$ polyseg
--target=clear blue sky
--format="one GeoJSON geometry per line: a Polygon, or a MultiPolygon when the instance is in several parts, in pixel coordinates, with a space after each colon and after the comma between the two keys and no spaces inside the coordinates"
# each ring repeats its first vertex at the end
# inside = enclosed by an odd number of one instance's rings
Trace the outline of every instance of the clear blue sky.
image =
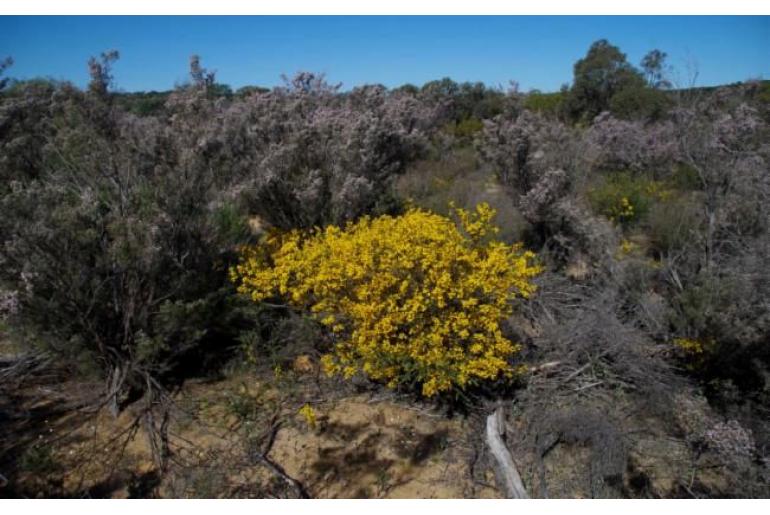
{"type": "Polygon", "coordinates": [[[147,17],[141,16],[109,17],[0,17],[0,57],[11,55],[16,63],[8,74],[15,78],[50,77],[83,85],[87,82],[86,60],[106,49],[118,49],[122,57],[114,68],[117,87],[125,91],[169,89],[186,78],[189,54],[201,54],[204,66],[218,71],[217,80],[237,88],[249,84],[272,86],[280,83],[280,75],[302,70],[324,72],[332,82],[342,82],[345,89],[365,83],[380,83],[390,87],[408,83],[418,84],[447,76],[457,81],[481,81],[493,86],[516,79],[524,90],[535,88],[550,92],[571,81],[573,63],[584,55],[591,42],[604,37],[618,46],[636,66],[645,52],[655,47],[669,53],[669,62],[685,75],[684,62],[698,62],[698,85],[715,85],[760,77],[770,80],[770,17],[604,17],[592,16],[564,17],[336,17],[147,17]]]}

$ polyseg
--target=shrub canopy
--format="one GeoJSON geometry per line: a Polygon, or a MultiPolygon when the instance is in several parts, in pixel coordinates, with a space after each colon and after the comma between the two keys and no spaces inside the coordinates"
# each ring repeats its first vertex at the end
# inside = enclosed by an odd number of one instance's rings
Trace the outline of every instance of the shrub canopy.
{"type": "Polygon", "coordinates": [[[332,226],[310,232],[273,233],[261,246],[245,248],[241,263],[230,271],[233,279],[239,283],[239,290],[257,301],[282,296],[293,306],[309,310],[334,336],[334,351],[323,358],[326,372],[350,377],[361,371],[372,379],[386,381],[389,386],[421,385],[422,394],[428,397],[476,382],[512,376],[513,370],[508,360],[520,347],[503,336],[499,322],[511,313],[511,301],[515,296],[527,297],[536,289],[531,280],[541,269],[532,262],[534,255],[517,245],[509,246],[492,238],[498,229],[491,224],[495,211],[481,203],[473,213],[458,209],[459,224],[448,218],[414,208],[400,217],[382,216],[374,219],[366,217],[343,228],[332,226]]]}

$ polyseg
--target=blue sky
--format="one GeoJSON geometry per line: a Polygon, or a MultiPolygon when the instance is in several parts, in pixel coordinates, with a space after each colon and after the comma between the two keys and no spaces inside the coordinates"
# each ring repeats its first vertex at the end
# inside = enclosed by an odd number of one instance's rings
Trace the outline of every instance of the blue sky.
{"type": "Polygon", "coordinates": [[[535,88],[550,92],[571,81],[573,65],[596,39],[605,38],[625,52],[635,65],[649,49],[658,48],[669,54],[669,63],[680,70],[682,80],[687,77],[686,63],[697,63],[699,85],[714,85],[760,77],[770,80],[770,17],[583,16],[545,17],[516,16],[506,17],[341,17],[337,16],[237,17],[136,16],[114,17],[22,17],[0,16],[0,57],[11,55],[16,63],[7,75],[18,78],[51,77],[84,85],[87,80],[86,62],[89,56],[114,47],[122,55],[114,70],[117,88],[128,91],[169,89],[186,79],[189,54],[200,54],[205,67],[217,70],[217,80],[237,88],[249,84],[272,86],[280,83],[280,74],[304,70],[326,73],[330,81],[343,83],[345,89],[365,83],[380,83],[390,87],[408,83],[418,84],[447,76],[457,81],[481,81],[493,86],[516,79],[524,90],[535,88]]]}

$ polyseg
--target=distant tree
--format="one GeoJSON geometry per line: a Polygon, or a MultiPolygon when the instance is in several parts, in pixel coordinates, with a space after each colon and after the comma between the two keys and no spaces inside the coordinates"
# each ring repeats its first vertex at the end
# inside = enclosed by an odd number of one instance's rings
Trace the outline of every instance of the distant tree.
{"type": "Polygon", "coordinates": [[[11,57],[7,57],[0,62],[0,91],[2,91],[5,87],[9,81],[9,78],[3,78],[2,76],[7,68],[13,65],[13,60],[11,57]]]}
{"type": "Polygon", "coordinates": [[[99,96],[106,96],[109,88],[112,85],[113,77],[111,73],[112,64],[119,59],[119,52],[116,50],[111,50],[107,52],[103,52],[98,60],[94,57],[91,57],[88,62],[90,81],[88,85],[89,91],[99,96]]]}
{"type": "Polygon", "coordinates": [[[393,92],[396,93],[401,93],[413,96],[415,96],[419,93],[420,89],[416,86],[412,84],[408,83],[394,89],[393,92]]]}
{"type": "Polygon", "coordinates": [[[626,56],[619,48],[610,44],[605,38],[592,43],[585,57],[577,61],[574,66],[574,78],[567,105],[569,113],[574,120],[581,119],[590,120],[602,112],[610,108],[610,102],[613,96],[625,89],[637,87],[644,84],[644,80],[640,72],[627,62],[626,56]]]}
{"type": "Polygon", "coordinates": [[[423,85],[421,89],[422,95],[427,98],[435,98],[439,97],[450,98],[455,96],[459,92],[460,86],[450,78],[446,77],[441,79],[428,82],[423,85]]]}
{"type": "Polygon", "coordinates": [[[641,62],[641,65],[648,85],[653,88],[658,89],[667,89],[671,87],[671,82],[665,78],[666,67],[665,62],[667,54],[657,49],[653,49],[645,55],[641,62]]]}
{"type": "Polygon", "coordinates": [[[623,89],[613,96],[610,102],[610,111],[617,117],[628,120],[633,119],[658,120],[672,107],[672,101],[664,91],[648,87],[644,83],[623,89]]]}
{"type": "Polygon", "coordinates": [[[281,76],[284,85],[282,89],[283,92],[288,94],[331,95],[337,93],[342,86],[342,83],[332,84],[327,82],[325,74],[301,71],[289,78],[286,74],[281,76]]]}
{"type": "Polygon", "coordinates": [[[558,118],[562,111],[564,102],[566,96],[564,92],[544,93],[538,90],[532,90],[525,95],[523,103],[523,108],[545,115],[558,118]]]}
{"type": "Polygon", "coordinates": [[[200,56],[196,54],[190,56],[189,72],[193,86],[199,89],[206,90],[215,84],[215,78],[216,72],[207,70],[208,69],[201,67],[200,56]]]}
{"type": "Polygon", "coordinates": [[[266,93],[270,91],[268,88],[257,86],[247,85],[249,86],[244,86],[240,88],[235,91],[235,95],[240,97],[244,97],[258,93],[266,93]]]}
{"type": "Polygon", "coordinates": [[[466,82],[459,85],[459,89],[456,100],[458,121],[462,121],[469,118],[482,119],[486,119],[491,118],[498,114],[502,111],[504,95],[502,91],[497,90],[486,87],[482,82],[476,82],[474,83],[466,82]]]}
{"type": "Polygon", "coordinates": [[[441,106],[444,120],[449,122],[457,120],[456,109],[456,101],[459,90],[459,85],[448,77],[436,80],[425,83],[420,90],[419,96],[427,105],[434,106],[441,106]]]}
{"type": "Polygon", "coordinates": [[[143,91],[145,92],[121,93],[115,94],[115,102],[122,108],[128,112],[141,116],[147,116],[156,115],[162,112],[165,104],[171,92],[143,91]]]}
{"type": "Polygon", "coordinates": [[[191,80],[191,84],[192,88],[202,92],[207,96],[212,97],[231,97],[233,93],[232,89],[229,85],[216,82],[216,71],[207,69],[202,66],[200,56],[194,54],[190,57],[189,68],[189,72],[191,80]]]}

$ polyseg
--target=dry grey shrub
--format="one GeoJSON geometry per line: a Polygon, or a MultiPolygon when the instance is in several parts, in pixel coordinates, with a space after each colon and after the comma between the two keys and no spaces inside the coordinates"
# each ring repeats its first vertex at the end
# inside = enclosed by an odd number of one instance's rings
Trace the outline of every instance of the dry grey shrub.
{"type": "Polygon", "coordinates": [[[475,143],[481,160],[493,168],[503,184],[513,187],[517,193],[524,194],[535,184],[542,174],[551,169],[565,169],[571,174],[578,174],[583,151],[580,147],[580,138],[577,130],[529,111],[524,111],[513,119],[502,115],[484,121],[484,128],[475,143]]]}
{"type": "Polygon", "coordinates": [[[168,102],[172,113],[171,128],[188,136],[190,147],[233,175],[232,188],[243,193],[251,211],[274,225],[285,228],[341,223],[376,209],[387,209],[392,193],[392,180],[409,162],[424,152],[433,121],[433,112],[418,104],[414,98],[389,92],[376,86],[358,88],[347,94],[340,94],[319,76],[302,72],[285,86],[266,93],[257,92],[241,100],[214,105],[188,93],[176,95],[168,102]]]}
{"type": "Polygon", "coordinates": [[[604,220],[593,216],[578,198],[577,192],[586,179],[590,164],[586,159],[586,153],[581,150],[582,141],[580,132],[561,123],[524,110],[515,120],[500,116],[485,123],[485,128],[475,143],[482,161],[496,171],[501,182],[510,188],[516,207],[532,226],[537,245],[547,248],[554,265],[560,267],[584,261],[598,262],[605,261],[617,238],[611,225],[604,220]]]}
{"type": "Polygon", "coordinates": [[[752,431],[736,420],[726,420],[715,414],[704,397],[688,392],[675,396],[673,413],[677,424],[682,431],[684,440],[688,445],[692,455],[693,477],[698,471],[716,468],[725,470],[726,484],[721,487],[725,491],[704,492],[708,494],[727,495],[739,497],[763,497],[768,495],[768,470],[766,461],[752,431]]]}
{"type": "Polygon", "coordinates": [[[52,98],[57,93],[57,85],[42,81],[38,81],[14,86],[3,93],[3,100],[0,104],[0,194],[7,192],[12,182],[36,178],[39,173],[39,164],[43,157],[47,137],[53,129],[50,107],[52,98]]]}
{"type": "Polygon", "coordinates": [[[113,82],[113,77],[111,73],[112,64],[119,59],[119,52],[115,50],[111,50],[101,54],[99,59],[91,57],[88,62],[90,81],[88,85],[89,92],[99,96],[106,96],[113,82]]]}
{"type": "Polygon", "coordinates": [[[18,292],[14,291],[0,290],[0,321],[6,320],[18,314],[19,308],[18,292]]]}
{"type": "MultiPolygon", "coordinates": [[[[519,339],[526,342],[525,359],[530,363],[537,363],[525,389],[517,397],[516,406],[525,425],[524,442],[537,465],[556,444],[578,444],[591,449],[586,462],[577,464],[583,474],[585,491],[596,497],[621,495],[628,454],[634,447],[633,432],[650,429],[642,423],[655,417],[670,418],[671,397],[680,389],[681,381],[665,358],[664,346],[654,341],[645,331],[645,316],[625,289],[627,269],[617,264],[579,282],[548,271],[538,279],[539,292],[521,310],[533,329],[529,334],[520,334],[519,339]]],[[[549,486],[542,472],[539,491],[547,493],[558,486],[549,486]]]]}
{"type": "Polygon", "coordinates": [[[674,117],[676,129],[675,138],[682,161],[695,170],[700,184],[706,225],[703,237],[705,250],[704,265],[711,269],[723,254],[734,254],[739,241],[767,230],[768,210],[766,202],[770,193],[770,184],[767,172],[769,166],[766,139],[768,129],[754,109],[744,104],[740,104],[730,112],[717,109],[711,104],[716,100],[711,99],[702,105],[674,110],[674,117]]]}
{"type": "Polygon", "coordinates": [[[615,118],[607,111],[597,117],[585,133],[583,143],[585,158],[590,164],[592,169],[614,171],[626,170],[637,171],[654,171],[661,175],[671,168],[678,160],[674,123],[670,121],[663,121],[655,123],[645,123],[641,121],[628,121],[615,118]]]}
{"type": "Polygon", "coordinates": [[[699,184],[694,195],[700,207],[699,224],[692,234],[690,244],[665,256],[664,266],[669,279],[671,300],[674,312],[672,324],[679,335],[689,335],[717,343],[702,372],[703,376],[732,382],[745,391],[762,391],[770,361],[765,343],[769,329],[770,305],[767,301],[769,287],[765,272],[768,262],[770,178],[768,174],[767,127],[755,110],[743,103],[726,106],[719,95],[703,98],[696,105],[680,108],[674,112],[677,144],[684,163],[694,171],[699,184]]]}
{"type": "Polygon", "coordinates": [[[706,445],[723,455],[742,458],[751,457],[755,454],[756,449],[752,435],[735,420],[731,420],[727,422],[718,422],[703,434],[703,439],[706,445]]]}

